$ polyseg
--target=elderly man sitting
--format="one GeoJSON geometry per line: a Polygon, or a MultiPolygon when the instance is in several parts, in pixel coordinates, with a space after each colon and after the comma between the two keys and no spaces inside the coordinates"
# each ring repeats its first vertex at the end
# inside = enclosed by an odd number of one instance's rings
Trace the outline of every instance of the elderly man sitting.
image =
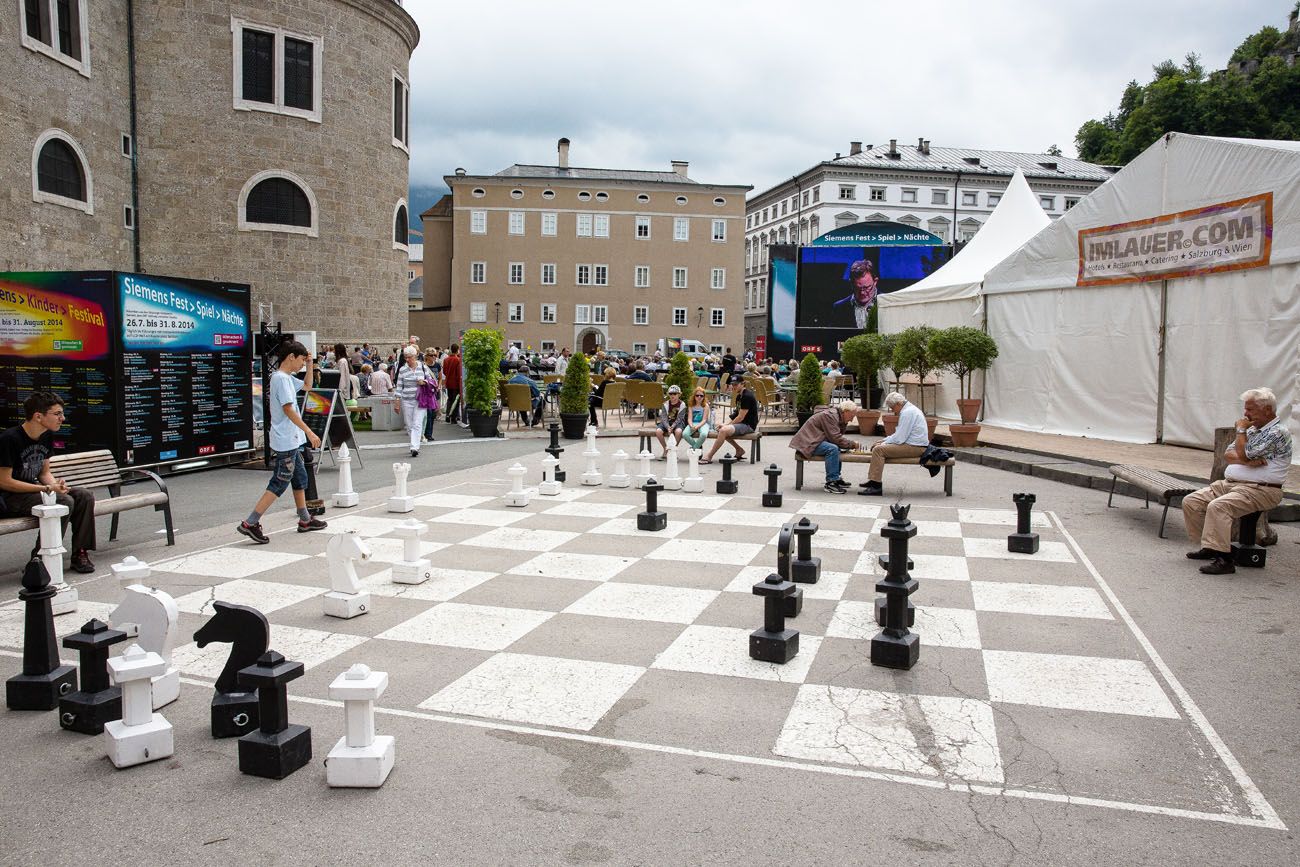
{"type": "Polygon", "coordinates": [[[852,401],[841,401],[833,407],[825,407],[810,417],[790,441],[790,446],[806,458],[820,456],[824,458],[826,479],[824,489],[827,493],[844,494],[850,485],[841,478],[841,450],[853,450],[856,444],[845,436],[847,424],[855,416],[858,406],[852,401]]]}
{"type": "Polygon", "coordinates": [[[1225,453],[1227,463],[1225,478],[1184,497],[1182,505],[1187,532],[1192,543],[1201,547],[1187,554],[1188,559],[1212,561],[1199,568],[1202,573],[1214,575],[1235,573],[1232,556],[1231,539],[1234,522],[1244,515],[1268,510],[1280,504],[1286,475],[1292,460],[1292,438],[1290,432],[1277,419],[1275,394],[1267,388],[1254,388],[1243,393],[1244,417],[1236,421],[1236,440],[1225,453]]]}
{"type": "Polygon", "coordinates": [[[890,392],[884,400],[889,412],[899,415],[895,432],[872,446],[868,481],[862,484],[863,490],[858,493],[864,496],[883,496],[882,480],[885,461],[890,458],[921,457],[929,443],[929,434],[925,418],[921,410],[906,400],[905,396],[897,392],[890,392]]]}
{"type": "MultiPolygon", "coordinates": [[[[532,409],[531,426],[537,426],[541,423],[543,415],[541,409],[544,399],[540,389],[536,382],[531,379],[531,370],[527,364],[520,364],[515,374],[508,380],[506,384],[516,384],[527,385],[530,391],[530,404],[532,409]]],[[[522,422],[529,425],[529,420],[526,416],[522,422]]]]}

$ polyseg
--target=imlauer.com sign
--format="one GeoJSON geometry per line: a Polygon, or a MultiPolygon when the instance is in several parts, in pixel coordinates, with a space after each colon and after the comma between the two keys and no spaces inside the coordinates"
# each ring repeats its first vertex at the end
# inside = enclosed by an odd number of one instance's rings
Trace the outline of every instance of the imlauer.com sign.
{"type": "Polygon", "coordinates": [[[1247,198],[1168,215],[1078,231],[1079,256],[1078,287],[1159,280],[1265,266],[1269,264],[1272,236],[1272,192],[1247,198]]]}

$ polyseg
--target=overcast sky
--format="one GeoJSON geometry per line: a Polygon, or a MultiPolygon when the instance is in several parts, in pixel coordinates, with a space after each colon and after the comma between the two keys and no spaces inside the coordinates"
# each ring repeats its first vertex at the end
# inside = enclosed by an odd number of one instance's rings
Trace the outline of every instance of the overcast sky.
{"type": "Polygon", "coordinates": [[[1074,156],[1073,137],[1082,122],[1114,109],[1127,80],[1149,81],[1153,63],[1197,52],[1208,70],[1223,66],[1237,43],[1266,24],[1284,28],[1294,0],[1183,0],[1107,0],[1071,5],[1040,0],[984,0],[980,2],[771,2],[767,0],[659,0],[650,3],[523,0],[405,0],[423,35],[412,61],[412,186],[437,185],[459,165],[472,173],[493,173],[515,162],[555,165],[557,138],[572,139],[571,165],[667,170],[671,159],[689,160],[691,178],[714,183],[753,184],[756,193],[861,140],[865,144],[928,138],[936,145],[1039,152],[1054,143],[1074,156]]]}

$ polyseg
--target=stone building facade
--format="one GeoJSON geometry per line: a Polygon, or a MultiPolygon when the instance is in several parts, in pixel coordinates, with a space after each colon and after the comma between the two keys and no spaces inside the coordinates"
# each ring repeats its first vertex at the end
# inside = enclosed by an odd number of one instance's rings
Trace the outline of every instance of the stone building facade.
{"type": "Polygon", "coordinates": [[[396,0],[136,0],[131,23],[126,2],[37,0],[9,7],[10,26],[0,27],[0,55],[14,72],[2,96],[0,181],[5,191],[0,216],[0,270],[76,270],[105,268],[251,284],[253,307],[292,330],[315,330],[323,341],[390,343],[406,335],[409,144],[409,60],[420,36],[415,22],[396,0]],[[81,173],[81,197],[49,195],[45,143],[59,138],[54,155],[75,153],[80,165],[64,170],[67,193],[81,173]]]}

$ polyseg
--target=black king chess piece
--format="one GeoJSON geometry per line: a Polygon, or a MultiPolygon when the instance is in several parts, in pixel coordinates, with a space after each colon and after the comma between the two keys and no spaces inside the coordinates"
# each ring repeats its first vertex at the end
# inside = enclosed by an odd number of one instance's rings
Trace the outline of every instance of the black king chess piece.
{"type": "Polygon", "coordinates": [[[658,531],[665,530],[667,526],[667,514],[658,510],[657,497],[658,493],[664,489],[664,485],[651,476],[642,487],[646,495],[646,511],[637,514],[637,529],[645,531],[658,531]]]}
{"type": "Polygon", "coordinates": [[[259,694],[259,729],[242,736],[238,742],[239,770],[246,774],[274,779],[282,779],[309,762],[312,755],[310,727],[288,723],[287,682],[304,675],[304,663],[287,660],[275,650],[269,650],[253,664],[238,673],[239,684],[259,694]]]}
{"type": "Polygon", "coordinates": [[[1015,493],[1012,498],[1017,510],[1017,532],[1008,536],[1008,551],[1013,553],[1034,554],[1039,551],[1039,535],[1030,531],[1031,525],[1031,510],[1036,498],[1034,494],[1024,493],[1015,493]]]}
{"type": "Polygon", "coordinates": [[[1258,568],[1263,568],[1266,564],[1266,549],[1257,543],[1257,529],[1261,512],[1254,512],[1242,516],[1239,522],[1238,537],[1239,541],[1231,544],[1234,564],[1238,566],[1258,568]]]}
{"type": "Polygon", "coordinates": [[[770,574],[766,580],[753,585],[753,593],[764,599],[764,626],[750,634],[749,653],[752,659],[783,664],[794,658],[798,651],[799,641],[799,630],[785,628],[786,617],[784,600],[799,591],[796,585],[777,574],[770,574]]]}
{"type": "Polygon", "coordinates": [[[64,729],[86,734],[101,734],[104,730],[104,723],[122,718],[122,687],[110,685],[107,664],[111,646],[127,639],[126,632],[112,629],[96,618],[83,625],[81,632],[65,637],[62,642],[64,647],[79,651],[81,689],[64,696],[59,702],[59,722],[64,729]]]}
{"type": "Polygon", "coordinates": [[[781,508],[784,495],[777,488],[777,481],[782,473],[782,469],[774,463],[762,471],[768,479],[768,490],[762,494],[761,503],[763,507],[781,508]]]}
{"type": "MultiPolygon", "coordinates": [[[[565,450],[559,444],[560,423],[552,419],[547,426],[550,436],[550,444],[544,450],[558,461],[560,454],[565,450]]],[[[557,464],[554,469],[554,480],[557,482],[564,482],[566,478],[566,474],[557,464]]]]}
{"type": "Polygon", "coordinates": [[[718,460],[722,467],[722,478],[717,481],[715,486],[717,494],[734,494],[738,493],[738,482],[732,478],[732,465],[738,461],[735,457],[728,453],[718,460]]]}
{"type": "Polygon", "coordinates": [[[918,634],[909,631],[907,623],[907,599],[918,588],[918,582],[911,577],[907,568],[909,540],[917,534],[917,528],[908,518],[909,506],[894,503],[890,506],[891,518],[880,533],[889,541],[890,567],[884,578],[876,584],[876,591],[885,594],[886,603],[884,628],[872,639],[870,657],[872,665],[907,670],[918,662],[920,645],[918,634]]]}
{"type": "Polygon", "coordinates": [[[77,674],[74,667],[60,664],[51,602],[57,591],[50,586],[51,578],[42,560],[34,558],[27,563],[21,582],[19,598],[25,605],[24,636],[22,672],[6,680],[6,704],[10,710],[50,710],[56,707],[60,698],[76,690],[77,674]]]}
{"type": "Polygon", "coordinates": [[[269,626],[263,613],[250,607],[217,600],[213,604],[215,613],[193,636],[199,649],[213,643],[231,643],[231,649],[228,659],[215,684],[215,691],[210,708],[211,733],[214,738],[239,737],[256,729],[260,720],[258,691],[240,688],[238,675],[240,671],[255,664],[268,648],[269,626]]]}

